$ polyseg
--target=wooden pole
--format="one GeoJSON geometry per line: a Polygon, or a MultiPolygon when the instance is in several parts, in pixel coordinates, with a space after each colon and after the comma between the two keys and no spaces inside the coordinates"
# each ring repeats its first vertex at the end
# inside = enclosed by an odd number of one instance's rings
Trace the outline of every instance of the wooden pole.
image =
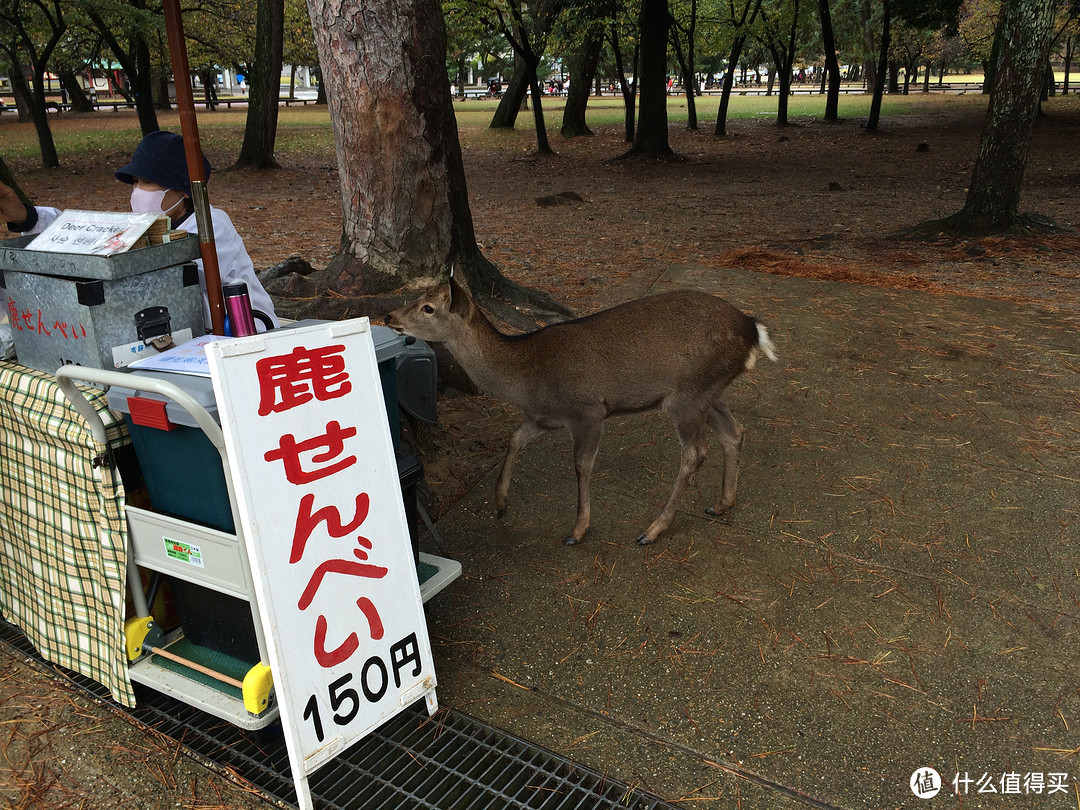
{"type": "Polygon", "coordinates": [[[179,0],[164,0],[163,7],[181,127],[197,225],[213,334],[224,335],[225,314],[217,252],[206,187],[206,176],[191,86],[189,66],[179,0]]]}

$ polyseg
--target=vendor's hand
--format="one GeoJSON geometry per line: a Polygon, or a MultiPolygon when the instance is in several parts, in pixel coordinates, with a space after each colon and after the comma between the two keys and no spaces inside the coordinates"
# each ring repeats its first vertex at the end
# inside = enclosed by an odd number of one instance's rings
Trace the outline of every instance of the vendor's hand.
{"type": "Polygon", "coordinates": [[[29,217],[29,212],[26,205],[18,196],[15,191],[4,183],[0,182],[0,222],[6,222],[14,224],[25,222],[29,217]]]}

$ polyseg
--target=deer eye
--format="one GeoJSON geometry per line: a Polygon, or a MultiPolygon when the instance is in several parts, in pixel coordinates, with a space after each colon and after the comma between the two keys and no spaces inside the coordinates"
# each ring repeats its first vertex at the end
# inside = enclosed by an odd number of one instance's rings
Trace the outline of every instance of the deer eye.
{"type": "Polygon", "coordinates": [[[435,311],[433,307],[429,304],[424,304],[421,309],[425,314],[433,314],[435,311]]]}

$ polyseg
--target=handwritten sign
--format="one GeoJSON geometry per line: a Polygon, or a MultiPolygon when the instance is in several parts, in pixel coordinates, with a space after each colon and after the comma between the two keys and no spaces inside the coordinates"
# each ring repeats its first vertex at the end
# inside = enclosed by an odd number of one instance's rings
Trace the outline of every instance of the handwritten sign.
{"type": "Polygon", "coordinates": [[[26,331],[52,338],[54,332],[65,340],[74,340],[87,339],[87,331],[85,326],[81,321],[77,323],[71,322],[61,319],[54,319],[51,314],[44,313],[40,307],[36,309],[23,307],[8,293],[6,301],[8,320],[13,328],[20,331],[26,331]]]}
{"type": "Polygon", "coordinates": [[[231,476],[247,547],[300,807],[311,807],[306,777],[329,759],[422,696],[430,713],[437,709],[433,662],[368,319],[363,318],[210,343],[207,354],[231,467],[231,476]]]}

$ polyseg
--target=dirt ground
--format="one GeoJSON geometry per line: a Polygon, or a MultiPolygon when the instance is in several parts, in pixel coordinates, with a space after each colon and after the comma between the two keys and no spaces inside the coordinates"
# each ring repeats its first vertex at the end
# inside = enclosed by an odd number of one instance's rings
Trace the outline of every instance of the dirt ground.
{"type": "MultiPolygon", "coordinates": [[[[779,130],[770,120],[732,121],[728,139],[716,140],[707,125],[697,133],[672,129],[671,144],[684,162],[611,163],[624,148],[621,125],[599,130],[594,137],[567,141],[552,133],[555,157],[536,157],[531,133],[461,132],[476,235],[486,253],[510,278],[546,291],[581,315],[641,295],[673,264],[690,264],[1015,301],[1076,315],[1080,308],[1080,235],[1069,233],[1004,238],[907,240],[896,235],[905,228],[958,211],[963,204],[983,120],[985,99],[966,95],[916,114],[884,118],[878,134],[866,134],[858,118],[831,125],[807,120],[779,130]],[[554,206],[538,205],[537,198],[574,191],[583,201],[554,206]]],[[[73,735],[92,735],[114,721],[0,649],[0,799],[18,807],[128,806],[134,794],[143,807],[242,806],[251,799],[229,783],[186,768],[173,750],[157,756],[143,752],[163,744],[136,732],[128,742],[96,746],[145,776],[146,788],[117,788],[89,758],[64,755],[73,735]]],[[[288,155],[281,171],[215,171],[210,187],[213,203],[230,212],[260,270],[295,254],[322,267],[337,248],[341,227],[334,155],[288,155]]],[[[446,391],[440,401],[440,425],[422,430],[421,446],[436,519],[498,462],[516,415],[495,400],[446,391]]],[[[1080,101],[1073,95],[1051,99],[1035,131],[1021,209],[1080,229],[1080,167],[1076,146],[1080,123],[1080,101]]],[[[38,202],[75,207],[98,195],[102,207],[125,204],[125,189],[104,185],[121,156],[101,155],[53,173],[12,165],[38,202]]]]}

